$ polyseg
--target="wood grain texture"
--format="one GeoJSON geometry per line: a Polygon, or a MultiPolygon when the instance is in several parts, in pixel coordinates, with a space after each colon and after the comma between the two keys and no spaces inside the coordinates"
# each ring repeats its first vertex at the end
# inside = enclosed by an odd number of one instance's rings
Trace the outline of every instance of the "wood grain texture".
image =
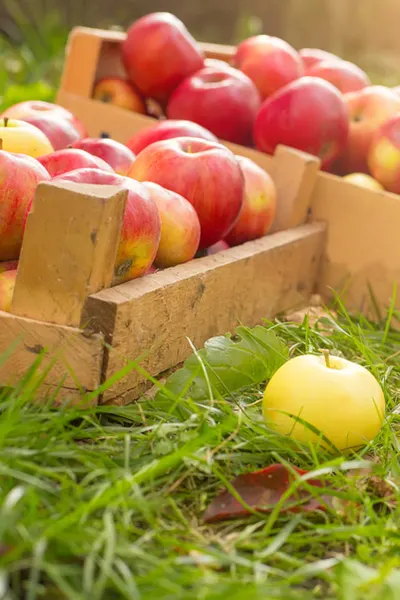
{"type": "MultiPolygon", "coordinates": [[[[314,288],[325,237],[325,226],[314,224],[269,236],[212,256],[190,262],[95,294],[88,298],[86,308],[87,314],[93,316],[89,327],[103,332],[108,343],[112,344],[112,349],[107,353],[104,376],[108,378],[132,360],[138,360],[153,376],[185,360],[191,351],[187,337],[198,347],[210,337],[225,333],[239,324],[254,325],[266,317],[273,317],[280,312],[300,305],[307,300],[314,288]]],[[[144,380],[136,371],[132,372],[105,394],[104,401],[124,396],[130,391],[129,397],[143,387],[144,380]]]]}
{"type": "MultiPolygon", "coordinates": [[[[324,221],[328,224],[327,243],[322,264],[319,291],[327,298],[331,297],[334,290],[339,293],[349,311],[360,312],[376,318],[369,289],[370,286],[381,309],[384,310],[390,303],[395,284],[399,285],[400,279],[399,231],[400,217],[400,197],[395,195],[361,188],[332,175],[320,173],[312,195],[311,220],[324,221]]],[[[398,290],[397,297],[397,308],[400,308],[400,295],[398,290]]]]}
{"type": "Polygon", "coordinates": [[[67,395],[81,388],[85,390],[95,390],[101,382],[101,373],[104,350],[104,337],[100,334],[86,334],[79,329],[39,322],[31,319],[27,319],[6,313],[0,311],[0,379],[1,385],[14,385],[43,351],[46,355],[40,370],[46,369],[51,361],[52,367],[46,380],[46,385],[53,388],[62,382],[62,391],[67,395]]]}
{"type": "Polygon", "coordinates": [[[27,222],[12,305],[12,314],[57,324],[79,326],[81,322],[82,309],[88,295],[111,285],[118,248],[125,206],[127,191],[115,186],[84,185],[66,182],[40,184],[27,222]]]}

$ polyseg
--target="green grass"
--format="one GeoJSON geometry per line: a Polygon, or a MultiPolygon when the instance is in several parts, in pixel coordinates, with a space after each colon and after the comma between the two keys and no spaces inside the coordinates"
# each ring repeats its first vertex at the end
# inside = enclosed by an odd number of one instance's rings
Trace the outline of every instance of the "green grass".
{"type": "Polygon", "coordinates": [[[394,599],[400,597],[399,519],[398,494],[399,475],[396,406],[398,402],[400,335],[386,326],[374,327],[364,320],[354,321],[343,314],[327,338],[318,327],[285,323],[269,324],[294,354],[329,349],[367,366],[381,381],[387,397],[388,421],[375,442],[355,455],[337,456],[298,446],[268,430],[262,422],[260,402],[262,386],[250,386],[231,397],[197,400],[157,397],[122,408],[104,407],[83,411],[66,406],[58,411],[32,404],[36,380],[31,372],[15,391],[5,391],[0,403],[0,598],[95,600],[106,599],[283,599],[394,599]],[[321,515],[272,513],[212,526],[203,524],[201,514],[219,489],[236,475],[283,460],[305,469],[324,471],[338,494],[336,509],[321,515]],[[393,498],[382,498],[373,478],[365,490],[351,474],[366,461],[373,461],[375,474],[393,486],[393,498]]]}

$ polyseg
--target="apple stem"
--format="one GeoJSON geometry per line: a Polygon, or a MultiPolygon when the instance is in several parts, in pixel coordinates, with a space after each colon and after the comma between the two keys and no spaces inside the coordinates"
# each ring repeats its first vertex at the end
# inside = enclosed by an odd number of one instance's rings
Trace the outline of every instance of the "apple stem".
{"type": "Polygon", "coordinates": [[[9,118],[8,117],[4,117],[4,126],[7,127],[8,125],[9,118]]]}
{"type": "Polygon", "coordinates": [[[330,357],[329,350],[325,349],[324,349],[320,351],[323,355],[325,359],[325,363],[327,368],[331,368],[330,357]]]}

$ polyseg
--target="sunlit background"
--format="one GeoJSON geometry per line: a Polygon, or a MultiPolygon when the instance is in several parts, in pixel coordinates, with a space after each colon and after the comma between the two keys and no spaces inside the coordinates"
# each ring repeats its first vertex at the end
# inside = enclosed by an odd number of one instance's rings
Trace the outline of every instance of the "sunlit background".
{"type": "Polygon", "coordinates": [[[60,76],[66,40],[70,29],[75,25],[124,28],[141,15],[154,11],[167,10],[179,16],[198,39],[211,42],[233,44],[250,35],[262,32],[282,37],[296,47],[316,47],[328,50],[356,63],[367,71],[374,82],[395,85],[400,83],[400,37],[398,31],[400,20],[400,0],[163,0],[0,0],[0,109],[24,99],[31,98],[53,100],[60,76]]]}

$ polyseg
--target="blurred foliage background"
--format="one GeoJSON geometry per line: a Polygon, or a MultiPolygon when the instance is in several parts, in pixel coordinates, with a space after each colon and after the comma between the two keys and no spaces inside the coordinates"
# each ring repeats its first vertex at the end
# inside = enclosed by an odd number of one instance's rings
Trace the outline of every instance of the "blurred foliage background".
{"type": "Polygon", "coordinates": [[[399,60],[400,52],[400,38],[398,31],[400,20],[400,0],[162,0],[0,0],[0,108],[28,98],[53,100],[61,72],[65,45],[69,30],[75,25],[125,28],[135,19],[149,12],[167,10],[179,16],[197,38],[206,41],[234,44],[248,36],[262,32],[282,37],[297,48],[306,46],[323,48],[355,62],[368,71],[374,82],[392,85],[400,84],[399,60]]]}

